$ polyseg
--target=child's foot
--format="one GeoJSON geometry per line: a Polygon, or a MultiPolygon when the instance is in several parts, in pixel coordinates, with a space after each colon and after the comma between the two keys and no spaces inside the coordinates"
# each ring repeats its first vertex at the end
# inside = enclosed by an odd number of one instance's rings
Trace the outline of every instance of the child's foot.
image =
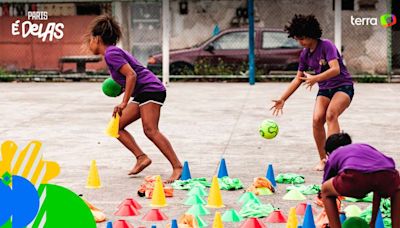
{"type": "Polygon", "coordinates": [[[181,176],[182,171],[182,167],[176,167],[178,168],[173,168],[173,172],[169,179],[166,180],[165,183],[172,183],[176,180],[178,180],[181,176]]]}
{"type": "Polygon", "coordinates": [[[314,168],[315,171],[323,171],[326,163],[326,159],[323,159],[319,161],[319,165],[318,163],[314,168]]]}
{"type": "Polygon", "coordinates": [[[132,170],[130,171],[128,175],[134,175],[139,173],[152,163],[151,159],[148,158],[147,155],[143,154],[143,155],[137,157],[137,161],[136,164],[132,170]]]}

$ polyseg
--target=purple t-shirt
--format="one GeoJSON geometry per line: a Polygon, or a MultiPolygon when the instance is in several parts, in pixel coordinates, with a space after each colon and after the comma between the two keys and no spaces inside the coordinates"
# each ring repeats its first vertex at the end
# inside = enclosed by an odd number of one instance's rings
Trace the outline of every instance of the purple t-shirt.
{"type": "Polygon", "coordinates": [[[114,80],[123,87],[125,88],[126,81],[126,77],[122,74],[119,71],[122,66],[127,63],[130,65],[135,72],[137,77],[135,87],[132,95],[133,97],[140,93],[145,92],[157,92],[166,91],[166,89],[162,83],[153,73],[138,62],[131,54],[126,51],[115,46],[108,46],[105,52],[104,58],[109,68],[110,73],[113,79],[114,80]]]}
{"type": "Polygon", "coordinates": [[[371,146],[367,144],[348,144],[350,145],[343,146],[333,151],[329,157],[325,166],[324,173],[323,182],[329,179],[346,170],[355,170],[364,173],[369,173],[378,171],[391,170],[395,170],[395,163],[393,159],[385,155],[377,150],[371,146]]]}
{"type": "Polygon", "coordinates": [[[335,88],[346,85],[353,85],[352,79],[350,74],[347,69],[343,63],[343,60],[336,47],[330,40],[324,39],[319,39],[316,47],[314,51],[310,52],[309,48],[304,48],[300,55],[299,67],[298,70],[300,71],[313,70],[315,74],[319,74],[330,68],[328,62],[332,60],[337,59],[339,63],[340,69],[340,74],[318,83],[320,89],[330,89],[335,88]]]}

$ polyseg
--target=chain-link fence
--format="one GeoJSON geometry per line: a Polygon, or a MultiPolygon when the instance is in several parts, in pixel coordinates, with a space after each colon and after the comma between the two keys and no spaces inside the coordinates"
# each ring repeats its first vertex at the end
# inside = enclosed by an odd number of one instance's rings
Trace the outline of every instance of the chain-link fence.
{"type": "MultiPolygon", "coordinates": [[[[157,74],[161,74],[162,64],[162,0],[136,0],[135,1],[78,3],[52,3],[24,4],[4,3],[0,5],[1,36],[0,40],[1,54],[0,63],[2,68],[11,69],[38,69],[42,70],[57,69],[60,56],[88,54],[81,51],[81,38],[89,22],[97,15],[105,13],[113,14],[122,25],[124,36],[120,45],[125,49],[131,51],[137,59],[157,74]],[[20,18],[26,18],[25,13],[30,10],[49,11],[49,21],[63,22],[65,26],[63,39],[43,42],[36,38],[26,38],[9,36],[11,23],[20,18]]],[[[224,75],[229,74],[246,75],[248,67],[248,20],[246,0],[170,0],[170,73],[174,75],[178,74],[203,75],[224,75]]],[[[387,74],[400,68],[400,42],[395,41],[400,39],[399,23],[390,28],[381,27],[380,16],[389,13],[399,16],[399,2],[394,0],[374,0],[370,1],[360,0],[342,0],[342,45],[341,49],[346,65],[352,74],[387,74]]],[[[296,71],[302,46],[301,48],[294,39],[289,39],[283,29],[285,24],[296,14],[314,14],[320,22],[323,32],[323,37],[334,41],[335,30],[334,0],[324,1],[300,0],[254,0],[256,74],[261,75],[279,73],[283,74],[287,71],[296,71]]],[[[105,68],[104,63],[88,64],[88,70],[101,70],[105,68]]],[[[74,69],[71,65],[63,70],[74,69]]]]}

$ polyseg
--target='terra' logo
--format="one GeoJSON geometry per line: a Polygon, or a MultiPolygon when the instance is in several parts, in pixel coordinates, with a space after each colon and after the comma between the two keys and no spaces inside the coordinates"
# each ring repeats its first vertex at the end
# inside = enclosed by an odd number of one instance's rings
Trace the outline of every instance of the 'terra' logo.
{"type": "Polygon", "coordinates": [[[380,17],[380,21],[381,25],[385,28],[395,25],[397,23],[397,19],[395,15],[391,14],[385,14],[380,17]]]}
{"type": "MultiPolygon", "coordinates": [[[[351,23],[354,27],[354,25],[360,26],[369,25],[378,25],[378,18],[374,17],[355,17],[351,16],[351,23]]],[[[385,28],[390,27],[396,24],[397,23],[397,19],[396,16],[388,13],[381,16],[380,17],[380,24],[385,28]]]]}

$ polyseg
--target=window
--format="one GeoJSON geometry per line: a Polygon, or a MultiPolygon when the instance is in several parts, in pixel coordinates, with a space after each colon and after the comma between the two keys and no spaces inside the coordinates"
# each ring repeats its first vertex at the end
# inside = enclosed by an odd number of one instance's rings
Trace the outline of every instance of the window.
{"type": "Polygon", "coordinates": [[[280,48],[299,48],[298,44],[294,39],[288,38],[286,33],[280,32],[263,32],[262,43],[262,47],[263,49],[280,48]]]}
{"type": "Polygon", "coordinates": [[[248,49],[249,41],[248,36],[248,32],[233,32],[223,35],[215,41],[213,43],[215,49],[218,50],[224,49],[229,50],[248,49]]]}

